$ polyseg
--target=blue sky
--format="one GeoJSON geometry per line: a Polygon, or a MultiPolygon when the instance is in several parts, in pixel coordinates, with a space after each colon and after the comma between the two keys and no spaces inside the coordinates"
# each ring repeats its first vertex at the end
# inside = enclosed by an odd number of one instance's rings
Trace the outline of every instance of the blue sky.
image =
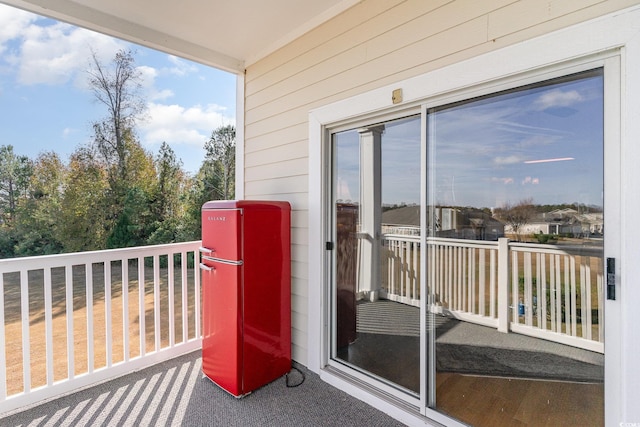
{"type": "Polygon", "coordinates": [[[183,162],[184,169],[190,173],[198,170],[204,155],[203,145],[213,130],[222,125],[235,124],[235,76],[229,73],[53,20],[0,4],[0,145],[13,145],[16,153],[34,158],[42,151],[55,151],[65,160],[79,146],[91,140],[91,122],[103,117],[106,113],[103,107],[95,102],[87,86],[87,69],[92,48],[106,65],[119,49],[132,49],[143,80],[144,93],[148,108],[145,121],[139,124],[138,136],[143,146],[155,155],[162,141],[167,142],[183,162]]]}

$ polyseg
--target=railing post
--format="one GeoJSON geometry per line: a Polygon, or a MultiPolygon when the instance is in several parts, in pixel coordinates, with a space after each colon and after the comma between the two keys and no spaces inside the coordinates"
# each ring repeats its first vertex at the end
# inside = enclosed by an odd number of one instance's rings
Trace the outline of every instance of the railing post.
{"type": "Polygon", "coordinates": [[[498,311],[497,315],[498,321],[498,331],[500,332],[509,333],[509,238],[498,238],[498,311]]]}

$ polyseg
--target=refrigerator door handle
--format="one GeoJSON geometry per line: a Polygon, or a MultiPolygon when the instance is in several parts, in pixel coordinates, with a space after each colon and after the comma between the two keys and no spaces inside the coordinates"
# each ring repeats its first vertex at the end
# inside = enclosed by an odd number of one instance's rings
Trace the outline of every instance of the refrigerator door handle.
{"type": "Polygon", "coordinates": [[[209,254],[209,255],[216,251],[214,250],[216,249],[211,249],[204,247],[200,247],[199,250],[199,252],[205,254],[209,254]]]}
{"type": "Polygon", "coordinates": [[[243,265],[243,261],[242,260],[232,261],[234,260],[229,260],[218,258],[207,256],[202,256],[202,259],[207,261],[216,262],[224,264],[239,266],[243,265]]]}
{"type": "Polygon", "coordinates": [[[211,267],[204,264],[205,263],[200,263],[200,268],[203,270],[207,271],[211,271],[215,270],[215,267],[211,267]]]}

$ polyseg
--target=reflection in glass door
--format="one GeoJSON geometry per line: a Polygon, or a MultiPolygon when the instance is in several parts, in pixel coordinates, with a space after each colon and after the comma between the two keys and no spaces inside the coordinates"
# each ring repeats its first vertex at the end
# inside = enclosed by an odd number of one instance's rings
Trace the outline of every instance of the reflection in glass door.
{"type": "Polygon", "coordinates": [[[429,402],[433,408],[476,426],[519,425],[603,425],[604,404],[603,183],[603,75],[602,68],[570,76],[428,110],[428,288],[433,301],[430,313],[445,320],[431,337],[431,348],[435,350],[429,402]]]}
{"type": "Polygon", "coordinates": [[[420,117],[410,117],[372,126],[335,133],[332,137],[333,167],[334,262],[335,282],[333,297],[335,324],[332,352],[333,359],[415,396],[420,390],[419,259],[420,205],[420,117]]]}
{"type": "Polygon", "coordinates": [[[419,115],[332,133],[331,143],[332,239],[333,243],[331,362],[414,403],[417,397],[428,406],[427,415],[434,410],[473,426],[526,425],[601,425],[604,421],[604,206],[603,199],[604,71],[600,68],[425,110],[424,128],[419,115]],[[426,201],[420,206],[421,184],[423,180],[426,201]],[[425,211],[426,224],[420,224],[421,211],[425,211]],[[425,156],[421,153],[421,140],[426,141],[425,156]],[[427,317],[421,325],[420,308],[427,317]]]}

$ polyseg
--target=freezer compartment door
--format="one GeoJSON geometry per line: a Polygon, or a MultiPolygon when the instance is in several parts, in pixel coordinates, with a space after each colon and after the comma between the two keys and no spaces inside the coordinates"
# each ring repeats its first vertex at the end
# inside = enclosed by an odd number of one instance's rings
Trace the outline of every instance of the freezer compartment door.
{"type": "Polygon", "coordinates": [[[242,213],[242,209],[202,209],[202,246],[201,250],[202,256],[220,260],[237,261],[242,259],[242,213]]]}
{"type": "Polygon", "coordinates": [[[242,332],[241,291],[242,266],[223,263],[208,262],[202,265],[202,314],[203,318],[202,367],[204,374],[223,389],[235,396],[244,394],[242,386],[242,332]]]}

